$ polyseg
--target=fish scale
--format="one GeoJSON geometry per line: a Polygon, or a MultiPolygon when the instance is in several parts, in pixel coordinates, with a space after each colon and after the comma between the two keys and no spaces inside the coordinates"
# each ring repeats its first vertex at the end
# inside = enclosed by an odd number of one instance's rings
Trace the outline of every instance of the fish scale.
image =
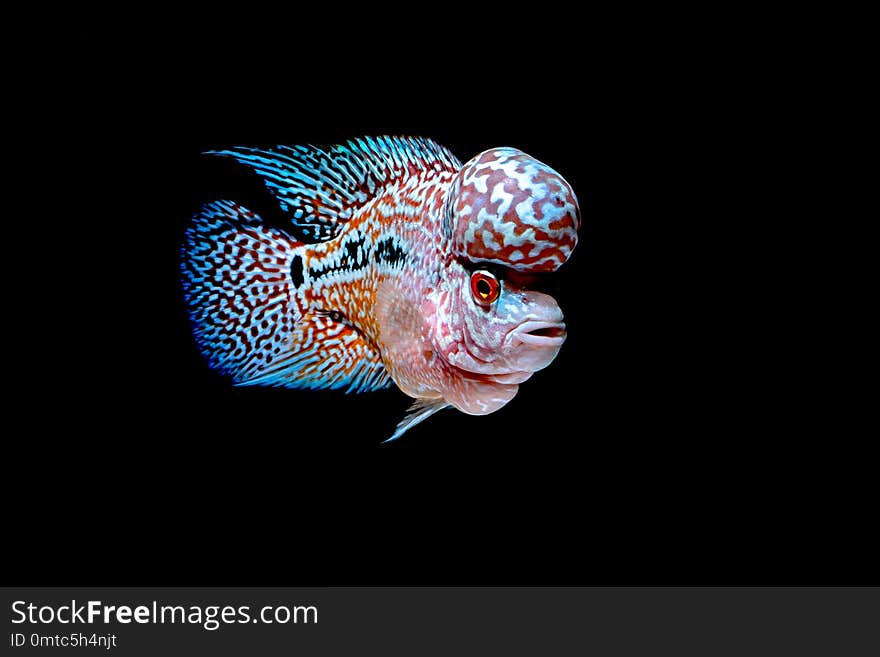
{"type": "Polygon", "coordinates": [[[267,226],[258,215],[228,199],[206,203],[187,229],[182,252],[183,289],[196,340],[209,365],[238,385],[271,385],[295,388],[344,388],[348,392],[363,392],[395,385],[417,401],[392,438],[447,405],[472,414],[492,412],[513,398],[519,383],[552,360],[562,343],[561,315],[545,298],[518,286],[513,271],[552,271],[565,261],[576,244],[580,215],[572,190],[552,169],[514,149],[492,149],[463,166],[447,149],[425,138],[363,138],[332,147],[235,148],[211,153],[232,158],[258,172],[277,199],[289,222],[284,227],[267,226]],[[469,296],[471,276],[495,277],[480,266],[509,267],[513,277],[496,281],[498,298],[483,306],[469,296]],[[557,327],[553,336],[517,333],[519,327],[543,323],[557,327]]]}

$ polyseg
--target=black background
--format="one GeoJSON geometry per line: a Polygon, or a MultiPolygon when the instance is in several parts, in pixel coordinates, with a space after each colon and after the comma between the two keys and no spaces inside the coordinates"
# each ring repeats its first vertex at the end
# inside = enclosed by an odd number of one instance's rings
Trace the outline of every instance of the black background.
{"type": "Polygon", "coordinates": [[[777,193],[787,184],[782,173],[769,183],[767,164],[779,152],[751,88],[735,87],[732,59],[702,57],[711,34],[686,42],[648,20],[558,19],[546,24],[511,15],[500,24],[457,18],[321,25],[305,22],[277,32],[235,26],[169,30],[163,21],[130,24],[125,31],[75,25],[53,46],[51,62],[31,79],[45,100],[40,134],[52,142],[25,155],[34,185],[19,190],[33,236],[51,243],[46,321],[35,322],[25,351],[34,357],[19,389],[31,403],[20,438],[10,441],[7,467],[16,584],[308,585],[361,584],[864,584],[868,518],[860,510],[868,488],[850,432],[835,424],[825,403],[806,397],[816,365],[791,310],[803,297],[778,238],[791,228],[777,193]],[[202,202],[223,196],[268,213],[273,201],[251,175],[201,155],[204,150],[235,145],[330,143],[380,133],[427,136],[447,146],[463,161],[491,146],[516,146],[561,171],[579,196],[584,222],[579,248],[554,281],[570,335],[556,362],[525,384],[509,406],[485,418],[444,411],[389,446],[382,445],[410,402],[397,389],[364,395],[233,387],[206,369],[193,345],[179,290],[178,259],[183,227],[202,202]]]}

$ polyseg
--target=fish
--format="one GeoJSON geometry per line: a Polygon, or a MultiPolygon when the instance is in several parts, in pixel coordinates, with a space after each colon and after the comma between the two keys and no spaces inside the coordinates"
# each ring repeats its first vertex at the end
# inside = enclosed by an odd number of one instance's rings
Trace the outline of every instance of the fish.
{"type": "Polygon", "coordinates": [[[203,205],[185,229],[181,252],[182,289],[195,340],[209,367],[239,386],[281,386],[293,389],[341,389],[354,394],[395,387],[415,400],[387,443],[439,411],[450,406],[468,415],[492,414],[513,399],[522,383],[554,361],[567,336],[563,313],[554,298],[532,288],[535,279],[564,265],[576,247],[581,220],[578,201],[569,183],[551,167],[515,148],[498,147],[485,150],[462,165],[450,150],[425,137],[362,137],[331,146],[231,147],[206,154],[231,159],[257,173],[279,205],[283,222],[270,222],[232,199],[217,199],[203,205]]]}

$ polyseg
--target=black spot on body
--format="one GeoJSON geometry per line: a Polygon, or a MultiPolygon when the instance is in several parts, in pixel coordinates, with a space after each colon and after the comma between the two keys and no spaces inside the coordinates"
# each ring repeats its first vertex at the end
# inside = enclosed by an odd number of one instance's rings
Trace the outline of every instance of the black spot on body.
{"type": "Polygon", "coordinates": [[[304,282],[302,258],[298,255],[292,259],[290,267],[291,278],[295,288],[298,289],[304,282]]]}
{"type": "Polygon", "coordinates": [[[397,265],[405,260],[406,254],[403,249],[399,248],[394,242],[393,238],[389,237],[377,242],[374,254],[375,259],[377,263],[384,263],[392,265],[397,265]]]}
{"type": "Polygon", "coordinates": [[[345,246],[346,252],[346,257],[350,262],[354,263],[358,263],[358,248],[365,243],[362,237],[360,240],[347,242],[345,246]]]}
{"type": "Polygon", "coordinates": [[[352,272],[366,268],[369,262],[366,236],[359,235],[354,239],[350,240],[344,244],[343,251],[337,264],[329,265],[324,267],[316,266],[309,270],[313,279],[317,279],[340,272],[352,272]]]}

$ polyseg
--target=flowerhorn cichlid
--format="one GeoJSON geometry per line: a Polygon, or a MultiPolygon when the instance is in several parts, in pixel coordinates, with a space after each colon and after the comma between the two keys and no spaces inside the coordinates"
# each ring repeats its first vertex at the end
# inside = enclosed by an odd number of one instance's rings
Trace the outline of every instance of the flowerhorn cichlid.
{"type": "Polygon", "coordinates": [[[365,392],[395,385],[416,401],[389,441],[447,405],[474,416],[492,413],[511,401],[522,382],[553,361],[566,337],[563,315],[554,298],[528,288],[541,272],[552,272],[566,262],[577,244],[580,219],[577,198],[568,183],[553,169],[517,149],[506,147],[485,150],[462,166],[450,151],[427,138],[362,138],[332,147],[300,146],[262,149],[238,147],[210,153],[232,158],[257,172],[279,202],[286,222],[282,228],[266,224],[257,214],[228,199],[205,204],[186,230],[182,254],[183,289],[197,344],[210,366],[239,385],[266,385],[365,392]]]}

